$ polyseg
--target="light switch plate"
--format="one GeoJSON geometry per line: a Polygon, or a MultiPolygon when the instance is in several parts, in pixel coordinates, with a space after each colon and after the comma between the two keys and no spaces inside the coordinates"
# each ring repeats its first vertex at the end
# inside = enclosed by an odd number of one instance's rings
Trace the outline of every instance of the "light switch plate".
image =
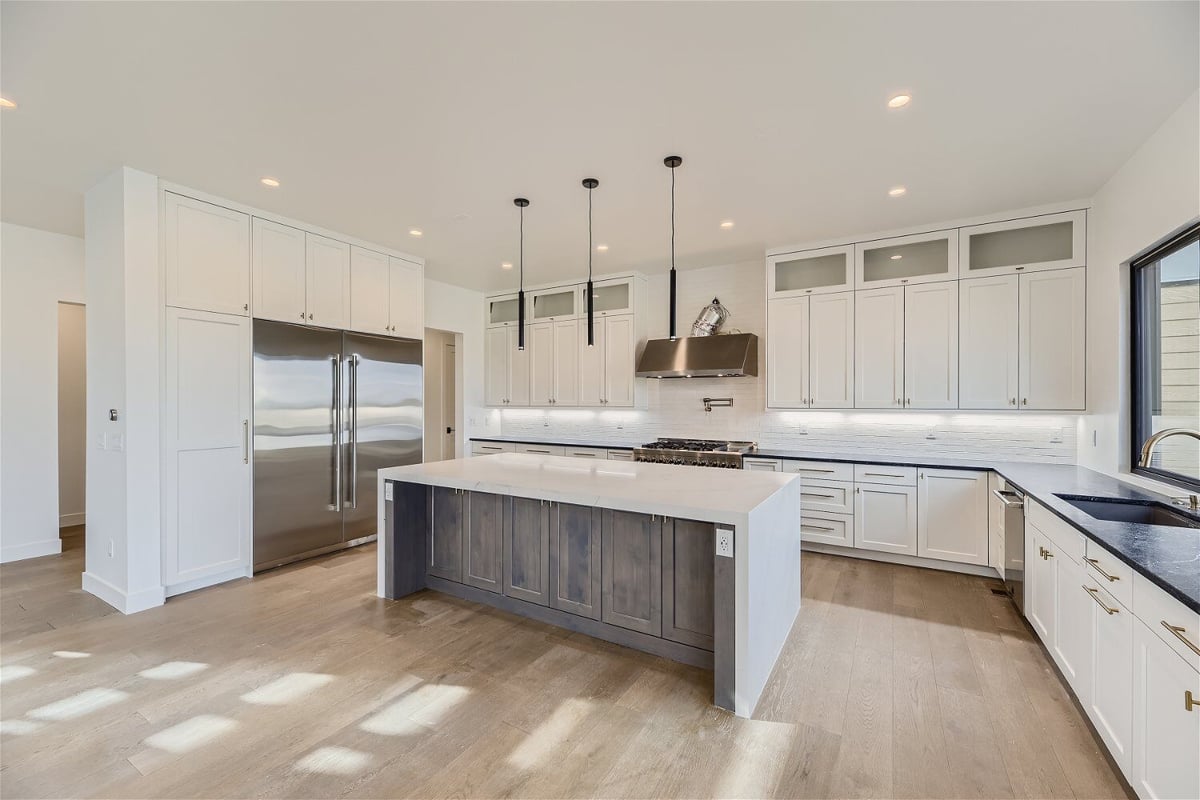
{"type": "Polygon", "coordinates": [[[734,530],[718,528],[716,538],[716,555],[724,557],[732,558],[734,554],[734,530]]]}
{"type": "Polygon", "coordinates": [[[393,501],[393,483],[389,481],[385,481],[385,501],[393,501]]]}

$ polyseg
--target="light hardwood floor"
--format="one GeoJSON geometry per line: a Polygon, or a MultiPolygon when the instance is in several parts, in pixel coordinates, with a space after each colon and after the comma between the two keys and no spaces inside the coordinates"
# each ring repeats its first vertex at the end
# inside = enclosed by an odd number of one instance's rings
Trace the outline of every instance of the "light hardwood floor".
{"type": "Polygon", "coordinates": [[[741,720],[710,706],[710,674],[431,592],[394,602],[374,598],[375,548],[366,547],[170,600],[164,607],[126,618],[78,589],[82,551],[0,567],[0,715],[3,721],[0,786],[3,797],[808,797],[1126,797],[1126,792],[1050,663],[1006,598],[992,594],[996,581],[813,554],[803,557],[804,606],[755,720],[741,720]]]}

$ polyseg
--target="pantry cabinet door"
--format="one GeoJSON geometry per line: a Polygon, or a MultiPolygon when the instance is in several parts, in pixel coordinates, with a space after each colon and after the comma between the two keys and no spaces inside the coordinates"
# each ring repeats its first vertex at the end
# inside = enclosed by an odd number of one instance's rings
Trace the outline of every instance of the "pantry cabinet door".
{"type": "Polygon", "coordinates": [[[163,250],[166,302],[168,306],[248,316],[250,297],[250,217],[246,214],[166,191],[163,195],[163,250]]]}
{"type": "Polygon", "coordinates": [[[807,361],[808,407],[829,409],[852,408],[854,404],[854,342],[855,312],[853,292],[811,296],[809,307],[807,361]]]}
{"type": "Polygon", "coordinates": [[[856,292],[855,301],[855,408],[902,408],[904,385],[904,287],[897,286],[856,292]]]}
{"type": "Polygon", "coordinates": [[[413,263],[394,257],[389,257],[389,321],[392,335],[413,339],[424,339],[424,271],[422,265],[413,263]]]}
{"type": "Polygon", "coordinates": [[[988,506],[987,473],[959,470],[921,469],[918,475],[918,498],[917,507],[918,541],[917,556],[969,564],[986,565],[988,561],[988,506]]]}
{"type": "Polygon", "coordinates": [[[1085,410],[1085,370],[1086,304],[1085,267],[1024,274],[1019,276],[1019,362],[1020,408],[1034,410],[1085,410]]]}
{"type": "Polygon", "coordinates": [[[350,325],[351,301],[350,245],[329,238],[308,233],[306,237],[307,285],[307,305],[310,323],[324,327],[345,329],[350,325]]]}
{"type": "Polygon", "coordinates": [[[633,407],[635,403],[635,362],[637,343],[637,332],[634,315],[630,314],[607,317],[604,322],[604,380],[603,403],[606,407],[633,407]]]}
{"type": "Polygon", "coordinates": [[[253,245],[253,261],[252,266],[254,289],[253,316],[258,318],[297,323],[306,322],[306,276],[305,233],[301,230],[256,217],[253,221],[252,239],[253,245]]]}
{"type": "Polygon", "coordinates": [[[958,342],[959,322],[958,307],[959,291],[957,282],[951,281],[905,287],[904,300],[904,376],[906,408],[945,409],[958,407],[958,342]]]}
{"type": "Polygon", "coordinates": [[[389,309],[389,269],[388,256],[356,246],[351,246],[350,273],[351,300],[350,305],[351,330],[381,335],[390,334],[389,309]]]}
{"type": "Polygon", "coordinates": [[[767,404],[769,408],[803,408],[809,406],[809,362],[810,296],[769,299],[768,308],[766,352],[767,364],[767,404]]]}
{"type": "Polygon", "coordinates": [[[1200,751],[1200,675],[1141,621],[1133,623],[1134,659],[1133,676],[1133,753],[1130,783],[1140,798],[1200,798],[1200,771],[1197,767],[1197,755],[1200,751]]]}
{"type": "Polygon", "coordinates": [[[959,285],[959,326],[960,336],[959,359],[959,408],[997,410],[1017,408],[1018,399],[1018,275],[1012,275],[962,280],[959,285]]]}

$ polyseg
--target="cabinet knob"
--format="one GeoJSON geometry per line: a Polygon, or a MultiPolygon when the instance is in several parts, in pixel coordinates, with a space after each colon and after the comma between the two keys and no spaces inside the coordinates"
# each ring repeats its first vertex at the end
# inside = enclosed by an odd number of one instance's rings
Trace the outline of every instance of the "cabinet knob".
{"type": "Polygon", "coordinates": [[[302,320],[304,320],[306,316],[305,312],[301,311],[299,317],[302,320]]]}
{"type": "Polygon", "coordinates": [[[905,403],[907,405],[911,405],[911,398],[906,398],[905,403]]]}
{"type": "Polygon", "coordinates": [[[1022,405],[1026,405],[1028,404],[1028,400],[1027,398],[1023,398],[1022,401],[1022,405]]]}
{"type": "Polygon", "coordinates": [[[310,321],[313,320],[313,313],[310,312],[308,315],[308,318],[310,321]]]}
{"type": "Polygon", "coordinates": [[[896,400],[896,404],[898,405],[902,405],[902,401],[901,398],[897,398],[896,400]]]}
{"type": "Polygon", "coordinates": [[[1010,405],[1014,405],[1014,407],[1017,403],[1017,401],[1015,397],[1010,399],[1010,405]]]}
{"type": "Polygon", "coordinates": [[[243,309],[246,311],[248,311],[248,303],[246,303],[243,305],[243,309]]]}

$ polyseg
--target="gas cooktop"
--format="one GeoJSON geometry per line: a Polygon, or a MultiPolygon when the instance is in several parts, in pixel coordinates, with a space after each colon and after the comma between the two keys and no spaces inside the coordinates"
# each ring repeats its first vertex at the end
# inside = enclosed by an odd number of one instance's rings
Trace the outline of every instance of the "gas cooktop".
{"type": "Polygon", "coordinates": [[[634,449],[634,460],[643,462],[697,465],[741,469],[743,454],[756,450],[756,443],[747,441],[701,440],[664,438],[659,439],[634,449]]]}

